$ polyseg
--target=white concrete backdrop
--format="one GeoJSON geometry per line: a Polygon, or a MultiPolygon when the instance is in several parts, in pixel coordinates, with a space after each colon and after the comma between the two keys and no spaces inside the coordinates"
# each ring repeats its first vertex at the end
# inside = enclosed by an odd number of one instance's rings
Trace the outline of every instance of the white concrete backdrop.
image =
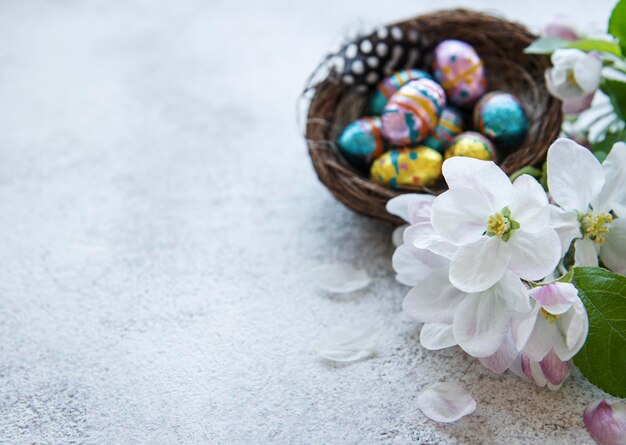
{"type": "Polygon", "coordinates": [[[559,11],[602,28],[613,2],[608,0],[434,2],[357,0],[341,2],[188,0],[78,1],[0,1],[0,444],[352,443],[590,443],[580,415],[585,404],[603,395],[576,372],[559,393],[538,389],[510,375],[495,376],[456,349],[430,353],[418,345],[418,327],[399,316],[405,288],[392,280],[390,227],[355,215],[336,202],[316,179],[296,124],[295,103],[306,78],[326,51],[354,31],[433,9],[460,5],[493,11],[537,28],[559,11]],[[384,334],[375,358],[348,366],[334,366],[320,360],[312,350],[317,338],[327,327],[365,320],[378,323],[384,334]],[[444,379],[459,381],[471,391],[479,404],[476,413],[451,426],[427,420],[415,406],[420,385],[444,379]],[[377,279],[370,288],[348,297],[328,297],[301,279],[310,267],[339,259],[363,266],[377,279]]]}

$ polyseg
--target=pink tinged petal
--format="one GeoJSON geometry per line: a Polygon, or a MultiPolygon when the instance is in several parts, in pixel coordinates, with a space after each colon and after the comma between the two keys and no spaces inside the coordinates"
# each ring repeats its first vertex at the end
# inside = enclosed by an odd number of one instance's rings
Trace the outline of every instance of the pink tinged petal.
{"type": "Polygon", "coordinates": [[[456,384],[447,382],[440,382],[426,386],[418,396],[417,401],[418,406],[423,413],[429,418],[437,422],[448,423],[454,422],[465,416],[474,412],[476,408],[476,402],[468,391],[456,384]]]}
{"type": "Polygon", "coordinates": [[[611,270],[619,274],[626,275],[626,215],[622,218],[616,218],[611,225],[609,233],[606,236],[605,241],[600,250],[600,257],[603,263],[611,270]]]}
{"type": "Polygon", "coordinates": [[[622,142],[617,142],[612,148],[602,165],[606,180],[604,187],[596,199],[591,202],[595,213],[607,212],[626,205],[626,143],[622,142]]]}
{"type": "Polygon", "coordinates": [[[442,170],[443,174],[450,189],[463,188],[471,187],[484,197],[489,205],[490,210],[493,212],[499,211],[509,203],[512,190],[512,185],[508,177],[496,164],[491,161],[485,161],[467,157],[452,157],[444,162],[442,170]]]}
{"type": "Polygon", "coordinates": [[[595,91],[585,96],[579,98],[563,101],[562,108],[562,112],[565,114],[576,114],[581,112],[590,108],[595,94],[595,91]]]}
{"type": "Polygon", "coordinates": [[[518,355],[518,352],[510,332],[506,336],[504,341],[495,353],[487,357],[480,357],[479,360],[485,367],[496,373],[502,373],[510,367],[518,355]]]}
{"type": "Polygon", "coordinates": [[[550,389],[558,389],[567,378],[569,375],[572,368],[572,361],[570,360],[563,361],[556,355],[554,351],[550,351],[539,364],[544,375],[548,383],[552,388],[550,389]]]}
{"type": "Polygon", "coordinates": [[[554,205],[550,205],[550,225],[557,233],[561,242],[561,256],[563,257],[568,251],[573,240],[582,236],[580,225],[576,211],[565,211],[554,205]]]}
{"type": "Polygon", "coordinates": [[[518,354],[509,367],[510,371],[524,380],[532,383],[529,378],[524,372],[522,366],[522,360],[523,354],[518,354]]]}
{"type": "Polygon", "coordinates": [[[585,54],[585,56],[578,59],[574,65],[573,71],[576,81],[585,95],[595,92],[600,84],[602,68],[602,62],[598,57],[593,54],[585,54]]]}
{"type": "Polygon", "coordinates": [[[513,189],[511,201],[508,206],[511,211],[512,218],[519,223],[522,229],[527,232],[537,232],[544,229],[548,225],[550,216],[550,210],[548,206],[548,198],[543,188],[536,179],[528,175],[522,175],[513,182],[513,189]]]}
{"type": "Polygon", "coordinates": [[[594,267],[598,266],[598,251],[595,243],[591,239],[586,238],[577,240],[574,244],[575,250],[575,266],[590,266],[594,267]]]}
{"type": "Polygon", "coordinates": [[[392,265],[396,273],[396,279],[401,283],[410,286],[416,286],[429,276],[434,269],[447,266],[449,261],[429,251],[421,249],[416,249],[406,243],[396,249],[392,257],[392,265]]]}
{"type": "Polygon", "coordinates": [[[436,232],[446,240],[456,244],[463,244],[472,242],[481,237],[485,231],[488,218],[492,213],[487,202],[483,196],[474,189],[465,187],[459,187],[447,191],[437,197],[433,203],[431,221],[436,232]]]}
{"type": "Polygon", "coordinates": [[[529,293],[538,303],[550,313],[554,315],[561,315],[570,309],[575,302],[579,301],[577,288],[570,283],[553,282],[549,284],[531,289],[529,293]]]}
{"type": "Polygon", "coordinates": [[[551,145],[548,152],[547,162],[548,184],[551,196],[563,209],[570,211],[575,210],[586,212],[590,203],[601,191],[605,182],[603,169],[596,157],[586,148],[568,139],[560,138],[551,145]]]}
{"type": "Polygon", "coordinates": [[[555,352],[561,360],[568,360],[575,356],[584,344],[588,333],[588,318],[584,306],[579,299],[569,311],[562,315],[556,322],[557,328],[561,334],[562,341],[556,341],[554,345],[555,352]]]}
{"type": "Polygon", "coordinates": [[[522,229],[513,232],[507,244],[510,244],[511,257],[509,269],[521,278],[527,280],[534,281],[542,279],[552,273],[556,267],[561,257],[561,244],[558,236],[554,230],[546,227],[543,231],[532,233],[526,232],[522,229]]]}
{"type": "Polygon", "coordinates": [[[555,37],[570,41],[574,41],[579,39],[577,30],[564,19],[557,19],[546,25],[542,33],[544,36],[555,37]]]}
{"type": "Polygon", "coordinates": [[[392,244],[396,247],[398,247],[403,244],[404,231],[409,227],[409,226],[405,224],[396,228],[392,233],[392,244]]]}
{"type": "Polygon", "coordinates": [[[366,287],[370,284],[371,279],[365,271],[349,264],[341,263],[336,263],[317,266],[310,271],[310,277],[314,284],[324,291],[335,293],[347,293],[356,291],[366,287]]]}
{"type": "Polygon", "coordinates": [[[511,260],[511,249],[508,243],[501,240],[497,237],[490,237],[484,236],[472,243],[464,245],[458,248],[451,261],[450,272],[450,280],[454,286],[466,292],[479,292],[489,288],[499,281],[506,272],[511,260]]]}
{"type": "Polygon", "coordinates": [[[456,345],[451,324],[437,323],[427,323],[423,325],[420,334],[420,342],[424,348],[431,350],[438,350],[456,345]]]}
{"type": "Polygon", "coordinates": [[[524,313],[529,313],[532,308],[531,308],[528,290],[521,280],[515,275],[513,273],[507,272],[499,282],[494,285],[494,293],[504,300],[509,308],[517,312],[524,313]]]}
{"type": "Polygon", "coordinates": [[[510,328],[511,312],[504,301],[491,290],[489,291],[467,295],[459,304],[454,313],[453,331],[455,339],[461,348],[474,357],[486,357],[495,353],[503,343],[510,328]]]}
{"type": "Polygon", "coordinates": [[[338,362],[351,362],[361,360],[374,354],[379,338],[379,332],[372,324],[352,327],[336,327],[328,331],[321,337],[317,347],[318,353],[325,359],[338,362]]]}
{"type": "Polygon", "coordinates": [[[451,323],[453,319],[454,311],[459,303],[466,295],[452,286],[448,279],[447,268],[441,268],[433,271],[426,279],[421,282],[421,285],[410,290],[403,301],[403,311],[408,317],[424,323],[451,323]]]}
{"type": "Polygon", "coordinates": [[[602,400],[588,404],[583,413],[583,419],[588,432],[599,445],[622,445],[626,444],[626,404],[618,402],[611,403],[606,400],[602,400]]]}
{"type": "Polygon", "coordinates": [[[418,249],[428,250],[437,255],[450,259],[458,247],[443,239],[434,229],[430,222],[423,222],[412,225],[404,231],[404,242],[418,249]]]}
{"type": "Polygon", "coordinates": [[[401,218],[407,222],[411,222],[411,218],[409,216],[409,207],[416,203],[431,203],[434,199],[433,195],[421,194],[402,194],[388,201],[386,207],[387,212],[401,218]]]}
{"type": "Polygon", "coordinates": [[[528,365],[528,370],[526,371],[530,376],[529,380],[537,385],[541,387],[545,386],[548,382],[538,361],[536,361],[529,358],[528,365]]]}

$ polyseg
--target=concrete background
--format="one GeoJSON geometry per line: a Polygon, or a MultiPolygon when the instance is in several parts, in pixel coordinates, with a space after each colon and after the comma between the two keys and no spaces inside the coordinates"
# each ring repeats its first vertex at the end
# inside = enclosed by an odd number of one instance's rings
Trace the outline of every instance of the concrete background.
{"type": "MultiPolygon", "coordinates": [[[[75,0],[41,1],[0,1],[0,444],[355,443],[590,443],[580,416],[584,405],[603,395],[576,372],[558,393],[536,388],[511,375],[495,376],[457,349],[427,352],[418,345],[418,326],[403,319],[399,312],[406,288],[394,282],[391,267],[390,227],[356,216],[335,201],[314,176],[296,121],[296,101],[305,80],[324,53],[353,32],[430,9],[460,5],[451,1],[438,2],[353,0],[344,2],[147,0],[86,2],[75,0]],[[378,324],[383,333],[376,357],[348,366],[334,366],[319,359],[312,350],[319,335],[328,327],[364,321],[378,324]],[[440,425],[426,419],[415,406],[420,386],[439,380],[460,381],[478,401],[478,411],[453,425],[440,425]],[[376,279],[370,287],[351,296],[333,297],[317,291],[302,278],[311,266],[338,260],[359,264],[376,279]]],[[[602,28],[613,2],[578,0],[508,2],[484,0],[463,5],[501,13],[537,28],[559,10],[602,28]]]]}

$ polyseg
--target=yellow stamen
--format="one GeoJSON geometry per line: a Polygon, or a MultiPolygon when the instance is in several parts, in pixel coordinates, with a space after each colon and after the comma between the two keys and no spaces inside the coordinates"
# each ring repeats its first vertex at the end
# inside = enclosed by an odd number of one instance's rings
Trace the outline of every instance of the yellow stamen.
{"type": "Polygon", "coordinates": [[[506,231],[510,229],[510,222],[500,213],[495,213],[489,217],[487,224],[487,233],[495,236],[502,237],[506,231]]]}
{"type": "Polygon", "coordinates": [[[548,312],[543,308],[542,309],[541,307],[540,312],[549,323],[552,324],[556,322],[556,320],[561,316],[559,315],[552,314],[548,312]]]}
{"type": "Polygon", "coordinates": [[[596,244],[603,245],[605,239],[605,235],[609,233],[610,227],[609,227],[613,219],[611,215],[605,212],[597,215],[590,212],[581,217],[582,230],[584,236],[594,241],[596,244]]]}

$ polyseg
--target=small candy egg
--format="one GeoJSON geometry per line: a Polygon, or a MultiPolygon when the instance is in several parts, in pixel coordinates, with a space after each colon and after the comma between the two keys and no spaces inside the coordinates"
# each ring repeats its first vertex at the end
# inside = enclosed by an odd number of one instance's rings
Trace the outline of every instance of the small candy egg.
{"type": "Polygon", "coordinates": [[[501,149],[508,150],[518,148],[524,142],[529,126],[529,122],[525,112],[521,104],[517,98],[511,94],[499,91],[493,91],[482,97],[477,103],[475,107],[473,117],[475,128],[487,136],[501,149]]]}
{"type": "Polygon", "coordinates": [[[422,143],[422,145],[430,147],[442,153],[448,148],[454,138],[463,131],[464,124],[461,114],[455,109],[451,107],[445,107],[435,128],[422,143]]]}
{"type": "Polygon", "coordinates": [[[446,92],[450,103],[463,108],[471,107],[477,99],[485,93],[487,84],[483,62],[471,45],[458,40],[445,40],[438,44],[434,51],[433,68],[434,77],[442,86],[446,92]]]}
{"type": "Polygon", "coordinates": [[[346,127],[337,139],[337,143],[340,153],[354,166],[360,168],[368,168],[374,159],[378,157],[391,146],[383,139],[381,132],[381,119],[378,117],[364,117],[353,122],[346,127]]]}
{"type": "Polygon", "coordinates": [[[486,137],[479,133],[467,131],[460,134],[453,140],[451,146],[445,153],[445,159],[455,156],[471,157],[483,160],[496,160],[496,153],[493,144],[486,137]]]}
{"type": "Polygon", "coordinates": [[[384,108],[382,116],[382,134],[388,141],[397,146],[413,146],[424,139],[435,127],[446,104],[445,92],[437,83],[425,78],[411,81],[399,89],[396,93],[392,95],[388,103],[384,108]]]}
{"type": "Polygon", "coordinates": [[[417,69],[407,69],[398,71],[386,78],[378,84],[371,97],[369,105],[369,110],[372,115],[380,115],[382,112],[390,97],[403,86],[410,81],[425,78],[431,79],[431,76],[424,71],[417,69]]]}
{"type": "Polygon", "coordinates": [[[377,183],[388,186],[393,189],[404,187],[432,186],[437,182],[441,175],[441,171],[443,159],[440,153],[428,147],[419,146],[415,148],[408,148],[394,149],[385,153],[373,162],[371,169],[371,178],[377,183]]]}

